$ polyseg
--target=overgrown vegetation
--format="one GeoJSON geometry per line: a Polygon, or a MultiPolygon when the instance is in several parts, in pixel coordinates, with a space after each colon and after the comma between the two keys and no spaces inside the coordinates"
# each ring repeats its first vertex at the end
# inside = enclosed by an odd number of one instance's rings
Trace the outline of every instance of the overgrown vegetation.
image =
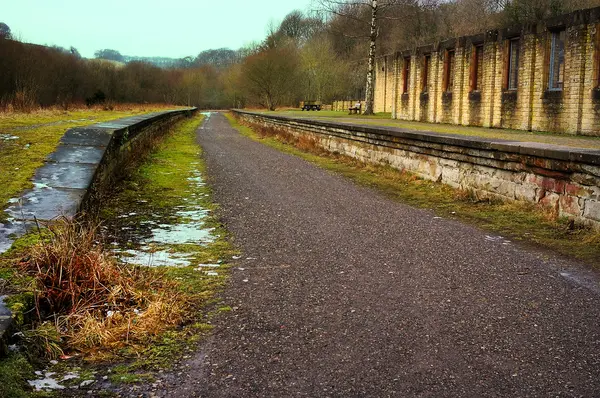
{"type": "Polygon", "coordinates": [[[481,200],[469,192],[455,189],[443,184],[421,179],[412,174],[389,167],[363,163],[352,158],[328,152],[319,147],[316,141],[307,137],[298,138],[284,131],[247,126],[239,124],[230,113],[228,119],[242,134],[282,151],[299,156],[331,171],[339,173],[363,185],[375,188],[392,198],[419,208],[432,209],[440,216],[462,220],[518,241],[537,245],[568,256],[574,256],[597,266],[600,255],[600,232],[574,225],[565,218],[560,218],[551,210],[537,205],[520,202],[505,203],[491,200],[481,200]]]}
{"type": "MultiPolygon", "coordinates": [[[[10,280],[13,293],[9,306],[24,320],[19,323],[22,333],[21,341],[28,350],[15,356],[32,360],[76,357],[68,362],[60,361],[53,371],[65,372],[76,366],[91,367],[97,377],[106,376],[115,383],[131,383],[153,379],[152,372],[172,366],[174,361],[184,353],[192,350],[196,341],[212,329],[209,321],[213,303],[217,309],[216,294],[227,278],[227,260],[235,253],[227,239],[226,233],[212,214],[207,213],[202,225],[211,229],[214,239],[203,243],[173,244],[164,246],[172,255],[185,254],[191,265],[171,267],[150,267],[146,264],[124,264],[117,261],[111,249],[103,243],[108,239],[118,239],[127,250],[138,246],[124,230],[139,228],[153,216],[159,217],[161,223],[182,219],[174,213],[186,206],[213,211],[209,187],[195,183],[199,172],[203,171],[201,150],[195,141],[195,131],[202,119],[201,115],[183,122],[142,162],[132,166],[127,178],[116,190],[100,212],[104,218],[101,226],[90,220],[59,221],[40,234],[35,232],[17,241],[12,250],[0,257],[0,274],[10,280]],[[218,275],[205,273],[201,266],[205,262],[220,263],[218,275]],[[133,208],[146,220],[121,217],[132,213],[133,208]],[[122,363],[109,370],[102,364],[109,360],[122,363]]],[[[159,245],[151,245],[150,250],[159,250],[159,245]]],[[[6,391],[0,385],[0,397],[6,391]]],[[[10,365],[1,360],[0,367],[10,365]]]]}
{"type": "MultiPolygon", "coordinates": [[[[51,321],[61,337],[61,346],[72,351],[85,352],[98,348],[106,350],[147,343],[166,330],[183,322],[189,315],[190,304],[188,298],[179,291],[176,283],[165,278],[164,271],[120,265],[98,241],[97,227],[86,223],[63,219],[49,226],[51,234],[48,239],[43,239],[28,250],[28,259],[19,264],[20,270],[34,280],[35,307],[38,319],[42,326],[51,321]]],[[[53,360],[61,353],[60,348],[53,348],[52,333],[48,333],[45,354],[53,360]]]]}

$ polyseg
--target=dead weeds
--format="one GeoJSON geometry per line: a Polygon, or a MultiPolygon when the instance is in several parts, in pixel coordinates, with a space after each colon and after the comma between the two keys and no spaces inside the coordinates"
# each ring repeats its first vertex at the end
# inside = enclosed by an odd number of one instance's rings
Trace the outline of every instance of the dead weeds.
{"type": "MultiPolygon", "coordinates": [[[[39,242],[30,249],[28,257],[19,264],[22,271],[34,279],[35,307],[40,324],[52,322],[63,341],[62,345],[66,350],[87,353],[99,347],[110,350],[118,349],[125,346],[147,343],[166,330],[183,322],[192,304],[178,287],[177,282],[164,277],[164,271],[120,264],[106,251],[97,239],[97,225],[76,221],[61,219],[49,226],[50,237],[39,242]]],[[[46,350],[48,357],[56,356],[57,350],[46,350]]]]}

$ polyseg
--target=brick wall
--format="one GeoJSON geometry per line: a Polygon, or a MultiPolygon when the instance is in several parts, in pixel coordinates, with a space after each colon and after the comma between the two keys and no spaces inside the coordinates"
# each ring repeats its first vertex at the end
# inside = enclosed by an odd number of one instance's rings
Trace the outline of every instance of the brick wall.
{"type": "Polygon", "coordinates": [[[600,136],[600,7],[557,17],[539,24],[487,32],[483,34],[452,39],[435,44],[377,58],[374,108],[376,112],[391,112],[393,118],[430,122],[564,133],[594,136],[600,136]],[[454,54],[453,67],[449,65],[449,52],[454,54]],[[430,57],[425,74],[425,57],[430,57]],[[407,62],[410,66],[405,78],[407,62]],[[408,81],[408,90],[404,87],[408,81]]]}

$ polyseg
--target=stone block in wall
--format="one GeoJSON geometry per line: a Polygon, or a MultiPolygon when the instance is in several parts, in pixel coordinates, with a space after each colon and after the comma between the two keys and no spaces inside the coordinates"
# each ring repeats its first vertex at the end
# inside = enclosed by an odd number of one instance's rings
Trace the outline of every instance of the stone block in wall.
{"type": "Polygon", "coordinates": [[[590,219],[597,221],[600,221],[600,201],[593,200],[591,199],[587,199],[589,200],[585,200],[584,208],[584,212],[583,214],[585,218],[590,219]]]}
{"type": "Polygon", "coordinates": [[[580,201],[578,197],[569,195],[561,195],[559,202],[560,215],[574,216],[579,217],[584,213],[580,207],[579,203],[580,201]]]}
{"type": "Polygon", "coordinates": [[[516,184],[514,194],[516,200],[522,200],[535,203],[539,201],[538,195],[539,189],[536,185],[530,184],[516,184]]]}
{"type": "Polygon", "coordinates": [[[558,194],[550,192],[544,192],[543,191],[544,195],[539,201],[540,204],[546,207],[554,209],[558,209],[559,205],[560,197],[558,194]]]}
{"type": "Polygon", "coordinates": [[[528,183],[533,184],[539,187],[542,191],[553,192],[561,194],[565,192],[566,181],[538,175],[530,174],[526,177],[525,182],[528,183]]]}

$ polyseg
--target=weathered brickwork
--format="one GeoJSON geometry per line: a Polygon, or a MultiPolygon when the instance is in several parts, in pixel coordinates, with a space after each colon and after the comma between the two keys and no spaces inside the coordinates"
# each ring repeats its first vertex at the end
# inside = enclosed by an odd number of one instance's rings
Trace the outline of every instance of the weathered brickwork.
{"type": "Polygon", "coordinates": [[[376,112],[391,112],[393,118],[430,122],[565,133],[600,137],[600,8],[582,10],[552,19],[539,24],[487,32],[483,34],[453,39],[382,57],[377,60],[374,108],[376,112]],[[411,64],[406,78],[406,63],[411,64]]]}
{"type": "Polygon", "coordinates": [[[434,133],[410,131],[388,127],[357,126],[318,120],[297,119],[281,116],[235,111],[237,115],[247,122],[262,128],[282,130],[292,134],[311,138],[324,149],[356,158],[364,162],[389,165],[398,169],[412,172],[423,178],[442,182],[454,187],[469,190],[482,198],[491,197],[511,201],[517,200],[537,203],[552,208],[559,214],[600,229],[600,151],[596,151],[532,143],[479,139],[474,137],[442,136],[434,133]]]}
{"type": "Polygon", "coordinates": [[[394,93],[393,86],[395,82],[394,72],[395,73],[395,56],[384,56],[376,59],[376,68],[378,77],[375,82],[376,87],[375,87],[374,110],[376,112],[387,112],[391,113],[394,93]]]}

